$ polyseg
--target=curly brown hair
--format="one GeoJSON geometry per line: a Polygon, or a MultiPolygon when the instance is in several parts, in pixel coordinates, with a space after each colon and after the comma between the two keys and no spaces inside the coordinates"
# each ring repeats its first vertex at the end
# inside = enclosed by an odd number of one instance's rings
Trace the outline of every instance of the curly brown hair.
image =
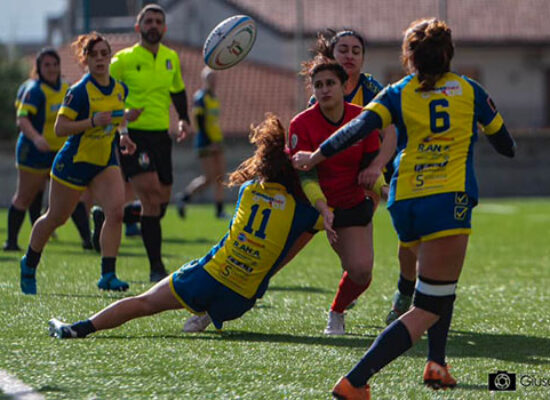
{"type": "Polygon", "coordinates": [[[285,141],[286,131],[284,127],[277,116],[271,113],[267,113],[263,122],[256,126],[251,126],[249,137],[250,142],[256,146],[254,155],[241,163],[236,170],[229,174],[227,186],[237,186],[251,179],[257,179],[262,182],[278,182],[285,181],[292,185],[297,184],[297,176],[287,153],[285,146],[285,141]]]}
{"type": "Polygon", "coordinates": [[[424,18],[412,22],[404,34],[404,39],[402,45],[402,53],[401,60],[403,66],[408,73],[412,73],[417,72],[421,91],[429,91],[433,89],[435,84],[444,74],[450,70],[450,63],[454,53],[454,46],[452,40],[451,30],[446,23],[435,18],[424,18]]]}
{"type": "Polygon", "coordinates": [[[93,31],[87,34],[79,35],[75,41],[70,45],[76,58],[80,65],[84,66],[86,59],[88,55],[93,49],[96,44],[102,41],[106,43],[110,53],[112,48],[106,38],[96,31],[93,31]]]}

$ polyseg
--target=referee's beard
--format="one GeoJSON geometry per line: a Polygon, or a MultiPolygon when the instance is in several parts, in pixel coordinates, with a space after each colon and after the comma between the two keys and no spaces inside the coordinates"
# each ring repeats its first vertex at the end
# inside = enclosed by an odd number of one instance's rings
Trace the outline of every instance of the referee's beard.
{"type": "Polygon", "coordinates": [[[163,34],[156,29],[152,28],[148,31],[140,31],[141,36],[143,41],[144,41],[150,44],[154,45],[160,42],[163,36],[163,34]]]}

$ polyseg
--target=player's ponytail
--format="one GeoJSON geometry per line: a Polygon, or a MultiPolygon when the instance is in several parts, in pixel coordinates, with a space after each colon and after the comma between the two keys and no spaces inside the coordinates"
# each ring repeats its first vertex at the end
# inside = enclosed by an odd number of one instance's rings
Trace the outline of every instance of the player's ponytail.
{"type": "Polygon", "coordinates": [[[402,63],[405,69],[409,73],[417,72],[420,83],[420,90],[425,91],[429,91],[434,89],[435,84],[444,74],[450,70],[450,63],[454,53],[454,47],[450,28],[445,23],[434,18],[429,19],[422,19],[414,21],[405,32],[402,48],[402,63]]]}
{"type": "Polygon", "coordinates": [[[264,121],[255,127],[251,125],[251,131],[249,136],[250,142],[256,146],[255,154],[243,162],[239,166],[235,171],[229,174],[228,182],[228,186],[234,186],[239,185],[251,179],[256,179],[263,181],[279,182],[284,181],[294,184],[293,180],[297,179],[289,157],[285,149],[285,142],[286,130],[278,118],[274,114],[268,113],[264,121]]]}

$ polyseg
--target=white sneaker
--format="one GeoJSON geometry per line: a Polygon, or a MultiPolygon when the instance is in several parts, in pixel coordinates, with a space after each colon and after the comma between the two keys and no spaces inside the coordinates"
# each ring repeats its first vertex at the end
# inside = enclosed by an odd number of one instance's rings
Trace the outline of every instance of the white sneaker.
{"type": "Polygon", "coordinates": [[[190,333],[202,332],[209,326],[212,321],[208,314],[204,314],[202,315],[194,315],[189,318],[185,323],[183,327],[183,332],[190,333]]]}
{"type": "Polygon", "coordinates": [[[330,311],[328,317],[328,321],[327,326],[324,331],[324,335],[345,335],[345,313],[339,313],[334,311],[330,311]]]}

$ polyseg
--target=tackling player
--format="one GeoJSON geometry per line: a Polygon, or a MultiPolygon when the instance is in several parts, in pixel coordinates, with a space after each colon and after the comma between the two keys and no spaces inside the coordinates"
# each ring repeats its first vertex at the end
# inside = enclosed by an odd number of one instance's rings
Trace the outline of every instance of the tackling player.
{"type": "MultiPolygon", "coordinates": [[[[254,306],[255,300],[263,295],[275,270],[294,255],[301,236],[309,230],[322,227],[319,214],[313,207],[297,199],[293,194],[299,187],[295,172],[285,151],[285,130],[277,118],[269,114],[265,121],[252,131],[250,138],[256,149],[255,154],[240,165],[229,177],[229,186],[241,185],[236,209],[226,235],[202,258],[188,263],[141,295],[120,300],[86,320],[71,324],[66,324],[54,319],[49,321],[50,335],[60,338],[82,338],[96,331],[114,328],[132,319],[150,315],[167,310],[185,308],[195,314],[207,314],[217,328],[221,329],[223,322],[238,318],[254,306]]],[[[328,220],[332,219],[332,213],[325,203],[322,214],[328,220]]],[[[335,232],[325,224],[328,229],[327,233],[331,238],[335,232]]]]}

